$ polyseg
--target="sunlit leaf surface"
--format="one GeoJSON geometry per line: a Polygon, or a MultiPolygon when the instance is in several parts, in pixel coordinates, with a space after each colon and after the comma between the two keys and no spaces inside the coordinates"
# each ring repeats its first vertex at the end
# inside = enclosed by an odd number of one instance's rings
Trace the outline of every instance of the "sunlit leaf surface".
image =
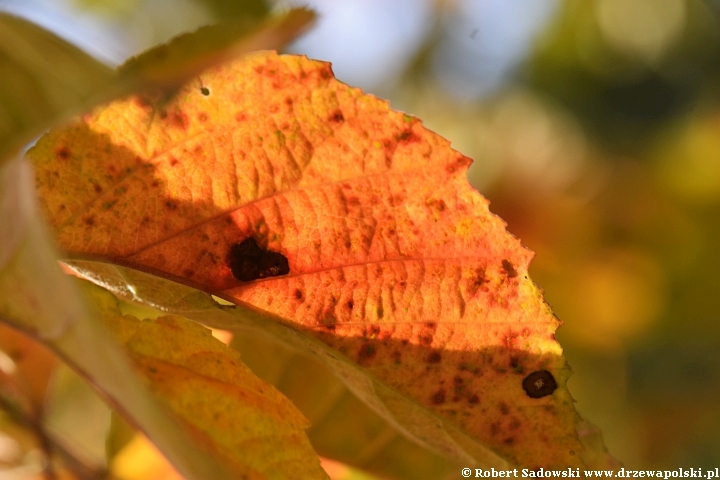
{"type": "Polygon", "coordinates": [[[169,104],[141,96],[114,103],[42,138],[29,154],[36,164],[40,197],[62,248],[72,257],[102,260],[136,268],[183,282],[274,317],[335,354],[324,356],[356,394],[408,436],[451,458],[486,465],[514,465],[553,467],[582,466],[586,454],[575,430],[578,418],[565,385],[569,372],[553,334],[559,323],[526,273],[532,254],[505,230],[503,221],[488,212],[487,201],[469,185],[464,175],[471,160],[451,149],[447,141],[422,127],[418,119],[390,110],[387,103],[335,80],[328,64],[291,56],[260,53],[206,71],[182,88],[169,104]]]}

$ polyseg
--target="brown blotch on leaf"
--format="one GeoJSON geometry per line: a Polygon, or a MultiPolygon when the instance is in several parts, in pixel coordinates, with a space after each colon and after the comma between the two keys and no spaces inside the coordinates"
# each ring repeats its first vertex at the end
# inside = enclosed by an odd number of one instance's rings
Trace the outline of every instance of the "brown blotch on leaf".
{"type": "Polygon", "coordinates": [[[352,310],[354,306],[354,302],[352,299],[347,301],[346,305],[349,310],[352,310]]]}
{"type": "Polygon", "coordinates": [[[406,130],[397,135],[396,139],[400,142],[405,143],[411,143],[416,142],[420,139],[419,138],[415,133],[410,130],[406,130]]]}
{"type": "Polygon", "coordinates": [[[86,217],[83,219],[83,223],[84,223],[88,226],[93,226],[95,222],[95,220],[94,216],[88,216],[90,217],[86,217]]]}
{"type": "Polygon", "coordinates": [[[532,398],[541,398],[552,394],[557,388],[557,383],[552,374],[546,370],[540,370],[531,373],[523,379],[522,386],[528,396],[532,398]]]}
{"type": "Polygon", "coordinates": [[[508,278],[513,278],[517,276],[518,275],[517,271],[513,265],[509,260],[503,258],[502,262],[502,266],[508,278]]]}
{"type": "Polygon", "coordinates": [[[455,160],[454,162],[447,164],[445,169],[448,174],[453,174],[463,165],[459,162],[455,160]]]}
{"type": "Polygon", "coordinates": [[[170,166],[174,167],[175,166],[179,163],[178,159],[174,157],[171,157],[169,160],[169,162],[170,166]]]}
{"type": "Polygon", "coordinates": [[[164,204],[169,210],[176,210],[178,207],[177,203],[171,200],[167,200],[164,204]]]}
{"type": "Polygon", "coordinates": [[[360,349],[358,353],[358,362],[361,362],[371,360],[377,354],[376,350],[374,346],[370,344],[364,344],[360,349]]]}
{"type": "Polygon", "coordinates": [[[65,146],[58,148],[56,151],[56,156],[61,159],[64,160],[70,157],[70,150],[66,147],[65,146]]]}
{"type": "Polygon", "coordinates": [[[427,358],[427,362],[430,363],[434,364],[436,363],[440,363],[442,357],[440,353],[438,352],[432,352],[427,358]]]}
{"type": "Polygon", "coordinates": [[[245,282],[263,278],[284,275],[289,273],[289,266],[287,257],[278,252],[271,251],[261,248],[253,237],[248,237],[239,243],[232,245],[227,255],[227,263],[231,270],[233,275],[237,280],[245,282]]]}
{"type": "Polygon", "coordinates": [[[179,128],[186,129],[188,125],[188,118],[186,114],[182,112],[178,111],[174,112],[170,119],[170,123],[174,126],[179,128]]]}
{"type": "Polygon", "coordinates": [[[474,394],[469,397],[468,402],[471,404],[475,404],[479,403],[479,396],[476,394],[474,394]]]}
{"type": "Polygon", "coordinates": [[[516,373],[521,374],[524,372],[524,368],[521,363],[519,357],[515,356],[511,356],[510,359],[510,368],[516,373]]]}
{"type": "Polygon", "coordinates": [[[504,402],[500,402],[499,405],[499,409],[502,415],[506,415],[509,414],[510,410],[509,406],[504,402]]]}
{"type": "Polygon", "coordinates": [[[340,123],[344,121],[344,117],[342,112],[339,110],[335,110],[331,115],[329,120],[332,122],[340,123]]]}
{"type": "Polygon", "coordinates": [[[297,300],[301,302],[302,302],[304,297],[303,292],[299,289],[297,289],[294,291],[294,295],[297,300]]]}
{"type": "Polygon", "coordinates": [[[444,389],[440,389],[431,396],[431,400],[432,404],[437,405],[443,404],[445,401],[446,397],[444,389]]]}

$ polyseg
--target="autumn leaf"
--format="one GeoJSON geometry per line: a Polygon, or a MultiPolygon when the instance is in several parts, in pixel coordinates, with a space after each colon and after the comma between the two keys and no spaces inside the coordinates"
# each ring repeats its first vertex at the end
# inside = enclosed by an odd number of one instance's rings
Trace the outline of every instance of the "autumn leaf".
{"type": "Polygon", "coordinates": [[[294,56],[260,53],[208,70],[180,90],[172,103],[159,105],[144,96],[114,103],[42,138],[29,153],[37,168],[38,192],[63,250],[72,258],[100,260],[139,269],[192,286],[239,304],[242,316],[262,312],[301,333],[305,347],[320,355],[356,394],[408,436],[452,458],[489,466],[584,467],[587,456],[575,428],[579,420],[565,385],[569,372],[553,334],[559,323],[526,273],[531,255],[488,209],[488,203],[464,178],[470,159],[451,149],[447,141],[422,127],[418,119],[390,110],[387,103],[335,80],[328,64],[294,56]]]}

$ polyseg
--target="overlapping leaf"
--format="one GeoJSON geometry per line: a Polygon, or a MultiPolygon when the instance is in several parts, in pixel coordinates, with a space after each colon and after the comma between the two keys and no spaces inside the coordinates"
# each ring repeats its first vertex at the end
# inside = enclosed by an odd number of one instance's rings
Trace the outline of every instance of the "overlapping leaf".
{"type": "MultiPolygon", "coordinates": [[[[506,232],[502,221],[488,212],[487,203],[464,179],[470,160],[450,148],[448,142],[423,128],[416,119],[390,110],[386,103],[334,80],[329,65],[297,57],[261,53],[209,70],[181,89],[173,102],[162,105],[141,97],[115,103],[41,139],[30,153],[38,170],[38,191],[61,245],[70,256],[101,259],[163,275],[277,317],[312,340],[341,354],[333,368],[364,401],[411,437],[453,458],[493,465],[509,464],[551,467],[583,466],[584,449],[575,432],[577,417],[565,385],[568,371],[553,333],[559,324],[526,273],[531,254],[506,232]],[[276,267],[248,282],[239,280],[237,263],[245,265],[249,258],[231,252],[250,238],[260,250],[287,258],[288,271],[276,267]],[[349,358],[362,368],[346,367],[349,358]],[[409,397],[418,408],[408,408],[409,397]]],[[[253,268],[267,268],[257,257],[253,268]]]]}
{"type": "MultiPolygon", "coordinates": [[[[304,433],[308,423],[294,405],[271,386],[256,377],[242,362],[239,354],[212,336],[210,330],[182,317],[167,316],[141,321],[131,316],[122,316],[112,296],[107,292],[102,303],[105,323],[133,358],[136,367],[151,388],[185,425],[198,445],[202,445],[217,458],[232,466],[237,476],[243,478],[326,478],[318,459],[304,433]]],[[[94,291],[96,297],[103,294],[94,291]]]]}

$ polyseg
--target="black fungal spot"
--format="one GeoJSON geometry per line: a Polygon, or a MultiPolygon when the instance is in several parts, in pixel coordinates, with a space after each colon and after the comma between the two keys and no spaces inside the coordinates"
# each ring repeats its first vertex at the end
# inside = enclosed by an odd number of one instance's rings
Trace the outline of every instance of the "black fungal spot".
{"type": "Polygon", "coordinates": [[[201,87],[200,91],[202,95],[207,96],[211,95],[210,94],[210,90],[206,87],[201,87]]]}
{"type": "Polygon", "coordinates": [[[557,389],[557,384],[552,374],[546,370],[540,370],[531,373],[525,377],[522,383],[522,386],[528,396],[532,398],[541,398],[552,394],[557,389]]]}
{"type": "Polygon", "coordinates": [[[227,256],[227,263],[231,270],[233,275],[237,280],[247,282],[268,277],[284,275],[290,272],[287,258],[280,253],[267,250],[261,248],[253,237],[249,237],[241,242],[231,246],[227,256]]]}
{"type": "Polygon", "coordinates": [[[433,352],[428,356],[427,361],[429,363],[439,363],[441,360],[441,354],[437,352],[433,352]]]}

